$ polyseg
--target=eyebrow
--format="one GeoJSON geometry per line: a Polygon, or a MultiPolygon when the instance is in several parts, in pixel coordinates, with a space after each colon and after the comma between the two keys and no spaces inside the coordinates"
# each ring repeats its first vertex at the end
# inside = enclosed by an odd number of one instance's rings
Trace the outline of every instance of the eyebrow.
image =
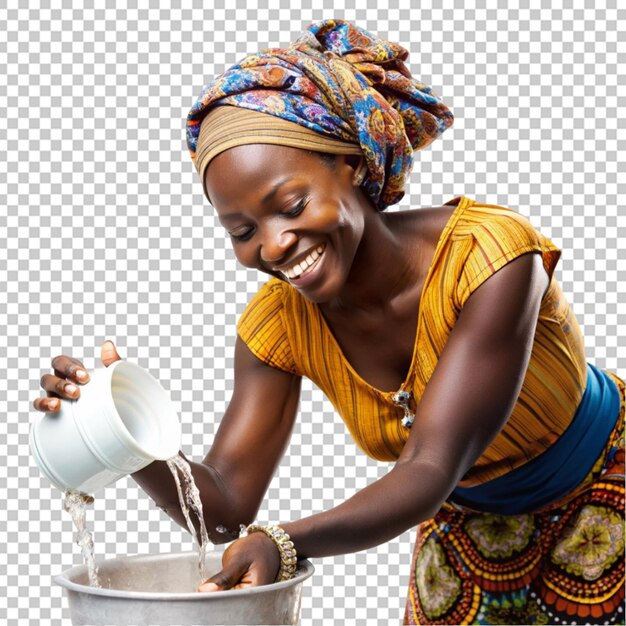
{"type": "MultiPolygon", "coordinates": [[[[283,185],[291,180],[291,178],[284,178],[273,185],[269,192],[262,198],[261,203],[264,204],[272,200],[279,190],[283,185]]],[[[239,212],[233,212],[235,213],[230,213],[222,217],[220,221],[225,221],[236,218],[243,217],[243,214],[239,212]]]]}
{"type": "Polygon", "coordinates": [[[284,178],[278,181],[266,195],[262,198],[261,202],[264,204],[268,202],[273,199],[276,194],[281,186],[292,179],[290,178],[284,178]]]}

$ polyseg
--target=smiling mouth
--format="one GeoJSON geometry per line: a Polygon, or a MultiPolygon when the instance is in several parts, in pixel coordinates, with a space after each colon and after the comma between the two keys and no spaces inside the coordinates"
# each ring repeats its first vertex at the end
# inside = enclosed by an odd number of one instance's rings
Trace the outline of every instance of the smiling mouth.
{"type": "Polygon", "coordinates": [[[312,257],[311,261],[303,261],[299,266],[295,266],[287,270],[281,271],[284,276],[290,280],[297,279],[310,272],[314,268],[315,268],[325,251],[326,245],[324,244],[320,244],[307,259],[312,257]],[[307,264],[303,269],[302,264],[307,264]]]}

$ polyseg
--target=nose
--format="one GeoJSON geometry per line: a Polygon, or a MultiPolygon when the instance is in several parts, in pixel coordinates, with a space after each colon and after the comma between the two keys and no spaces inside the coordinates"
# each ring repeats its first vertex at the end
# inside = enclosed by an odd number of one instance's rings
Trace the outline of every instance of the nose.
{"type": "Polygon", "coordinates": [[[292,232],[283,228],[268,228],[267,233],[262,242],[262,247],[260,253],[260,257],[263,263],[271,268],[274,265],[278,265],[285,256],[287,252],[297,241],[297,236],[292,232]]]}

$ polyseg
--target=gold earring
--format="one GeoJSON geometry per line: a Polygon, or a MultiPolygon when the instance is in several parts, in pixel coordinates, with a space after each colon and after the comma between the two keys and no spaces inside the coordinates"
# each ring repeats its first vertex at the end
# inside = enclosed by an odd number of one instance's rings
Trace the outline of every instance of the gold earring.
{"type": "Polygon", "coordinates": [[[367,167],[364,163],[355,177],[355,185],[360,186],[362,183],[365,177],[367,169],[367,167]]]}

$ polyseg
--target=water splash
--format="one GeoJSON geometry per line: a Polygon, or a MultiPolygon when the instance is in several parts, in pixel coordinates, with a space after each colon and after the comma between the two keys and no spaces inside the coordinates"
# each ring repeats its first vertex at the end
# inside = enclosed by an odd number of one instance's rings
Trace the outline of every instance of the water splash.
{"type": "MultiPolygon", "coordinates": [[[[166,462],[174,478],[181,508],[189,530],[198,548],[199,554],[199,573],[202,581],[209,578],[206,568],[206,547],[210,541],[204,520],[202,503],[199,490],[196,485],[188,462],[179,455],[169,458],[166,462]],[[191,520],[190,509],[199,520],[200,538],[191,520]],[[183,478],[183,485],[179,476],[179,471],[183,478]]],[[[69,512],[77,530],[74,534],[74,540],[81,548],[84,561],[87,566],[90,586],[102,588],[98,575],[98,569],[95,563],[93,538],[90,532],[86,529],[86,505],[94,503],[94,498],[80,491],[69,489],[64,492],[64,510],[69,512]]],[[[221,525],[216,528],[217,532],[227,535],[234,539],[246,536],[246,525],[240,524],[239,531],[231,531],[221,525]]]]}
{"type": "Polygon", "coordinates": [[[195,483],[189,464],[179,454],[166,461],[175,481],[182,511],[186,521],[189,530],[198,547],[199,553],[199,572],[202,581],[206,580],[209,576],[206,570],[206,548],[209,541],[209,537],[204,520],[202,502],[200,497],[200,493],[195,483]],[[200,538],[198,538],[195,528],[192,523],[189,513],[190,507],[198,518],[200,529],[200,538]],[[182,474],[185,488],[185,494],[183,495],[180,479],[179,480],[178,470],[182,474]]]}
{"type": "Polygon", "coordinates": [[[221,534],[227,535],[233,539],[245,537],[247,536],[247,526],[244,524],[240,524],[238,532],[229,530],[224,526],[220,524],[216,527],[216,531],[221,534]]]}
{"type": "Polygon", "coordinates": [[[86,505],[94,503],[93,497],[76,490],[69,489],[64,492],[64,499],[63,508],[71,515],[76,531],[74,534],[74,540],[76,544],[80,546],[85,564],[87,565],[89,584],[92,587],[102,588],[101,584],[98,577],[98,569],[95,563],[94,546],[92,535],[86,528],[86,505]]]}

